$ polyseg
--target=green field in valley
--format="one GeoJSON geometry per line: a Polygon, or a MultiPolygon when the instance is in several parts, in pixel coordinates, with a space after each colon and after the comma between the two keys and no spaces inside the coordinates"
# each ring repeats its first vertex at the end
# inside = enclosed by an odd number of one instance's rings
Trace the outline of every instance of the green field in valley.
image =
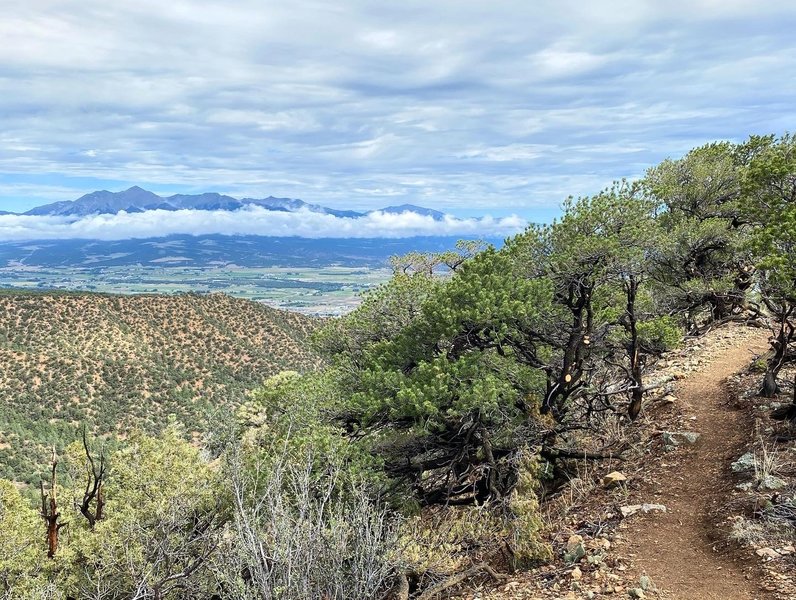
{"type": "Polygon", "coordinates": [[[22,267],[0,268],[0,288],[9,288],[33,290],[77,290],[124,294],[200,292],[224,292],[236,297],[263,302],[271,306],[310,314],[329,315],[343,314],[358,306],[362,292],[386,280],[391,272],[387,269],[332,266],[320,268],[294,268],[286,267],[252,268],[230,266],[214,268],[154,267],[127,266],[94,268],[60,268],[22,267]]]}

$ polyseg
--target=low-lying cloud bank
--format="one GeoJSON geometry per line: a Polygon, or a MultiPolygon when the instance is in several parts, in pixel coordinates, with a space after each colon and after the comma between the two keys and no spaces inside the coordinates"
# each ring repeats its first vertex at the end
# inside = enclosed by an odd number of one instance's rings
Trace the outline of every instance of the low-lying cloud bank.
{"type": "Polygon", "coordinates": [[[420,236],[502,237],[521,232],[528,223],[518,216],[500,218],[486,217],[463,219],[447,216],[441,220],[408,212],[397,214],[375,212],[359,218],[345,218],[303,210],[295,212],[271,211],[257,207],[249,207],[235,211],[208,211],[188,210],[170,211],[156,210],[139,213],[122,212],[112,215],[97,215],[79,218],[44,216],[0,215],[0,241],[77,239],[116,240],[159,237],[174,234],[206,235],[211,234],[276,236],[295,236],[309,238],[398,238],[420,236]]]}

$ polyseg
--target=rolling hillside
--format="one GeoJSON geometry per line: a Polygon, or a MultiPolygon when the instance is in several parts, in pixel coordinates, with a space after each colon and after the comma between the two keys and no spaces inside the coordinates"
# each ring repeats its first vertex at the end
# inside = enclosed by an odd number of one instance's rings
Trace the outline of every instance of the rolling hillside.
{"type": "Polygon", "coordinates": [[[1,476],[23,481],[38,481],[36,466],[43,464],[49,447],[73,440],[84,421],[97,434],[123,434],[135,427],[156,431],[173,415],[191,430],[200,430],[208,416],[221,405],[233,405],[243,400],[247,391],[269,376],[285,369],[304,370],[317,366],[319,360],[307,350],[306,339],[315,326],[316,320],[223,295],[119,296],[88,294],[21,294],[0,292],[0,462],[1,476]]]}

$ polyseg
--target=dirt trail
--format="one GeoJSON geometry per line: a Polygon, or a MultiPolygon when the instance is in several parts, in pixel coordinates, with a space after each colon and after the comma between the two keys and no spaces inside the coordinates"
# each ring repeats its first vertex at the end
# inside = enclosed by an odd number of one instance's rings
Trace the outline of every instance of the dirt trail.
{"type": "Polygon", "coordinates": [[[655,483],[641,490],[637,500],[665,504],[669,512],[665,514],[628,519],[625,533],[635,568],[648,574],[658,587],[662,598],[673,600],[763,599],[769,597],[757,587],[753,575],[755,566],[742,559],[723,541],[726,537],[725,525],[717,514],[730,497],[733,481],[729,474],[729,463],[737,457],[751,433],[749,424],[743,414],[730,406],[726,378],[747,366],[752,358],[752,352],[766,349],[766,337],[763,333],[722,352],[703,368],[678,384],[676,393],[687,417],[696,417],[687,428],[702,434],[696,445],[667,454],[659,465],[651,469],[655,483]]]}

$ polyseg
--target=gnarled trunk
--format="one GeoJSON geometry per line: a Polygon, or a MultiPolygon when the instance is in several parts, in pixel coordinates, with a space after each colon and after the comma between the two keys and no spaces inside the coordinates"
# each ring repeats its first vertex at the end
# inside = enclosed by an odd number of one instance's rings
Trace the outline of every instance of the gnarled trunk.
{"type": "Polygon", "coordinates": [[[760,391],[760,395],[767,398],[774,398],[779,391],[779,387],[776,380],[778,369],[775,369],[769,365],[765,373],[762,386],[760,391]]]}
{"type": "Polygon", "coordinates": [[[594,286],[591,282],[578,281],[571,284],[566,303],[573,316],[573,321],[565,347],[561,370],[557,376],[548,378],[547,390],[542,403],[541,411],[544,415],[552,411],[556,414],[562,412],[563,404],[578,387],[583,373],[582,368],[583,362],[587,358],[593,330],[593,320],[592,297],[594,286]]]}
{"type": "Polygon", "coordinates": [[[627,299],[625,328],[630,337],[628,349],[628,354],[630,365],[629,373],[631,381],[631,401],[627,411],[631,420],[635,420],[641,411],[643,396],[643,386],[642,365],[639,353],[640,348],[635,307],[639,283],[638,278],[631,274],[625,284],[625,290],[627,299]]]}
{"type": "Polygon", "coordinates": [[[790,360],[794,360],[794,354],[788,352],[789,345],[793,340],[795,327],[787,320],[788,314],[782,320],[778,334],[771,342],[773,353],[768,360],[762,386],[759,394],[764,397],[771,398],[775,396],[780,390],[777,380],[777,376],[784,365],[790,360]]]}
{"type": "Polygon", "coordinates": [[[60,529],[67,524],[59,522],[61,515],[58,510],[57,499],[57,458],[54,447],[52,453],[50,489],[49,493],[45,492],[44,482],[40,482],[41,502],[41,515],[46,524],[46,536],[48,551],[47,556],[52,560],[55,556],[58,549],[60,529]]]}

